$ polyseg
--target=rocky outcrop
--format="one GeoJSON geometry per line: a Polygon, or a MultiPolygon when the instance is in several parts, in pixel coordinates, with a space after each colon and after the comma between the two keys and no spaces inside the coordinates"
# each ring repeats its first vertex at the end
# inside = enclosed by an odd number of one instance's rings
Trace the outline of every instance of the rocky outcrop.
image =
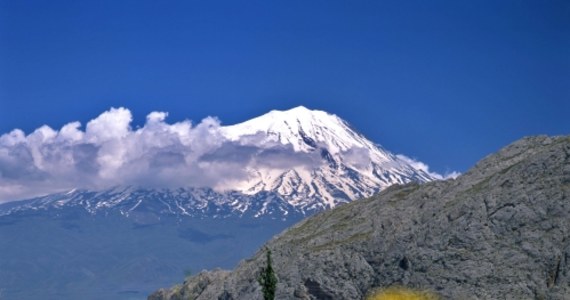
{"type": "Polygon", "coordinates": [[[224,281],[230,273],[229,271],[217,270],[213,271],[204,271],[186,281],[182,284],[169,289],[161,289],[149,296],[148,300],[172,299],[172,300],[195,299],[199,297],[209,285],[216,281],[224,281]]]}
{"type": "MultiPolygon", "coordinates": [[[[431,290],[446,299],[568,299],[570,292],[570,137],[535,137],[523,139],[482,160],[471,170],[454,180],[391,187],[374,197],[353,202],[304,220],[265,244],[273,251],[274,268],[278,278],[277,299],[362,299],[374,288],[398,285],[431,290]]],[[[262,299],[261,289],[256,279],[266,257],[261,249],[253,258],[243,261],[232,273],[203,273],[187,280],[176,292],[163,290],[152,295],[148,299],[180,299],[177,295],[192,295],[187,299],[262,299]]]]}

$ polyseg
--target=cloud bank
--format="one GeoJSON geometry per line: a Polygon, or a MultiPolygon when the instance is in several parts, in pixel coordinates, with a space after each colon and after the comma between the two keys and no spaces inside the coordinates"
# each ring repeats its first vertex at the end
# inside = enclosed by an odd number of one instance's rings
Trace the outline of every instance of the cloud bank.
{"type": "Polygon", "coordinates": [[[267,145],[263,148],[244,145],[226,139],[221,133],[219,120],[210,116],[195,125],[188,120],[171,124],[165,122],[168,113],[162,112],[153,112],[149,114],[143,127],[135,130],[131,128],[132,114],[127,108],[112,108],[86,124],[84,131],[80,122],[72,122],[57,130],[45,125],[26,136],[19,128],[0,136],[0,203],[75,188],[102,188],[119,185],[137,185],[155,187],[176,187],[183,186],[223,188],[247,177],[247,165],[254,164],[274,168],[295,165],[314,165],[318,159],[308,155],[300,155],[285,145],[267,145]]]}
{"type": "MultiPolygon", "coordinates": [[[[293,167],[311,169],[320,167],[324,162],[317,151],[311,153],[295,152],[292,146],[264,140],[263,136],[254,135],[246,136],[240,141],[232,141],[224,136],[218,118],[208,117],[196,125],[187,120],[171,124],[165,122],[168,114],[164,112],[153,112],[149,114],[143,127],[135,129],[131,128],[132,114],[127,108],[112,108],[86,124],[83,129],[81,122],[70,122],[58,130],[45,125],[27,135],[19,128],[0,136],[0,203],[78,188],[99,189],[121,185],[129,185],[151,187],[210,187],[216,189],[229,189],[250,177],[253,169],[287,170],[293,167]]],[[[369,153],[356,150],[344,154],[349,164],[363,167],[369,163],[369,153]]],[[[428,171],[427,165],[404,156],[398,157],[440,179],[445,177],[428,171]]]]}

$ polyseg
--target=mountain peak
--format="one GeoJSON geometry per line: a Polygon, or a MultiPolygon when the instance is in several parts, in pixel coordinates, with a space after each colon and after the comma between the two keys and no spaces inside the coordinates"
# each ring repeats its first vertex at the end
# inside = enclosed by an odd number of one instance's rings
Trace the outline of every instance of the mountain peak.
{"type": "Polygon", "coordinates": [[[281,194],[294,197],[293,203],[300,199],[318,195],[321,204],[327,207],[333,207],[340,201],[346,201],[370,195],[380,189],[395,183],[406,183],[412,181],[426,182],[434,179],[430,174],[413,166],[370,141],[352,129],[348,123],[337,116],[320,110],[310,110],[302,105],[285,111],[275,110],[240,124],[223,127],[222,132],[229,140],[244,146],[251,146],[258,149],[259,164],[250,166],[249,172],[252,176],[238,185],[240,191],[251,194],[261,191],[276,191],[281,194]],[[280,167],[267,167],[268,161],[263,161],[264,151],[270,152],[275,160],[278,153],[292,163],[280,167]],[[293,157],[310,163],[296,165],[292,161],[293,157]]]}
{"type": "Polygon", "coordinates": [[[278,142],[284,145],[292,145],[296,152],[306,152],[314,150],[319,144],[332,153],[336,153],[348,150],[354,147],[365,148],[368,146],[363,137],[351,129],[347,122],[335,115],[319,110],[311,110],[303,106],[296,107],[285,111],[277,110],[273,110],[263,115],[239,124],[224,127],[223,132],[225,136],[234,141],[239,140],[244,136],[260,135],[264,135],[267,142],[278,142]]]}
{"type": "Polygon", "coordinates": [[[287,110],[272,110],[272,112],[283,112],[287,113],[292,112],[290,113],[297,112],[308,112],[319,111],[317,110],[312,110],[302,105],[299,106],[295,107],[294,107],[287,110]]]}
{"type": "Polygon", "coordinates": [[[293,127],[297,123],[301,123],[304,125],[309,125],[319,123],[331,123],[345,122],[335,115],[321,110],[315,110],[309,109],[304,106],[299,106],[286,110],[272,110],[267,113],[244,122],[226,127],[227,128],[235,127],[243,130],[246,127],[252,127],[256,126],[256,129],[262,130],[269,126],[274,126],[277,124],[288,124],[293,127]]]}
{"type": "MultiPolygon", "coordinates": [[[[315,109],[313,110],[301,105],[287,110],[273,110],[266,114],[270,116],[282,119],[297,120],[304,120],[308,121],[325,120],[340,119],[335,115],[329,113],[325,111],[315,109]]],[[[261,117],[266,116],[262,115],[261,117]]]]}

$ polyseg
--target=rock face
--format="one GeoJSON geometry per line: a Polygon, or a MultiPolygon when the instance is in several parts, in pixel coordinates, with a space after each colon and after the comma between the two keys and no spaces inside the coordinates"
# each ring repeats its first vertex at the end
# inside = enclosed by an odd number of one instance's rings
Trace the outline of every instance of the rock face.
{"type": "MultiPolygon", "coordinates": [[[[375,288],[398,285],[431,290],[446,299],[570,299],[570,137],[533,137],[523,139],[482,160],[471,170],[454,180],[441,181],[392,187],[371,198],[357,201],[321,213],[303,221],[268,242],[265,246],[273,251],[274,267],[278,278],[277,299],[362,299],[375,288]]],[[[262,299],[261,288],[256,280],[265,259],[264,251],[260,250],[254,257],[242,262],[232,273],[204,272],[189,279],[175,290],[161,290],[151,295],[149,299],[195,299],[262,299]]]]}

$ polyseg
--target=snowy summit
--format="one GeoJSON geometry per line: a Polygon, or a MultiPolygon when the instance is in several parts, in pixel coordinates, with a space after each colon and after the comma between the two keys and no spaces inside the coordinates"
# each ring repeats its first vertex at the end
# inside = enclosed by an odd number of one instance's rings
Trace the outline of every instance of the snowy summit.
{"type": "Polygon", "coordinates": [[[253,164],[248,171],[251,175],[248,180],[232,187],[237,190],[252,194],[262,191],[275,191],[284,196],[290,198],[291,203],[299,206],[331,208],[340,202],[344,202],[371,195],[392,184],[402,184],[414,181],[423,182],[436,179],[425,170],[414,167],[411,163],[373,143],[351,128],[349,124],[337,116],[323,111],[309,109],[301,106],[285,111],[274,110],[264,115],[239,124],[223,127],[222,132],[229,139],[244,145],[250,145],[263,149],[283,149],[283,153],[290,150],[299,156],[310,158],[314,164],[304,164],[300,167],[292,166],[267,167],[253,164]],[[311,202],[306,199],[316,199],[311,202]]]}
{"type": "MultiPolygon", "coordinates": [[[[206,214],[213,211],[260,216],[274,213],[284,215],[293,212],[304,214],[334,207],[338,204],[369,196],[391,185],[412,182],[424,182],[439,178],[437,174],[429,173],[425,165],[401,155],[396,155],[367,139],[336,115],[300,106],[286,111],[276,110],[239,124],[223,127],[213,118],[208,118],[194,126],[188,121],[171,124],[165,122],[168,113],[151,112],[144,127],[133,130],[130,126],[132,116],[126,108],[111,109],[87,124],[85,132],[81,131],[79,122],[70,123],[58,131],[45,126],[26,136],[16,131],[0,137],[0,147],[8,149],[7,153],[16,153],[29,146],[34,160],[22,162],[29,170],[38,170],[53,185],[59,183],[78,183],[37,201],[39,207],[74,205],[84,206],[91,214],[101,210],[117,208],[123,215],[148,206],[146,202],[160,199],[165,212],[186,215],[206,214]]],[[[42,182],[30,182],[27,186],[47,186],[42,182]]]]}

